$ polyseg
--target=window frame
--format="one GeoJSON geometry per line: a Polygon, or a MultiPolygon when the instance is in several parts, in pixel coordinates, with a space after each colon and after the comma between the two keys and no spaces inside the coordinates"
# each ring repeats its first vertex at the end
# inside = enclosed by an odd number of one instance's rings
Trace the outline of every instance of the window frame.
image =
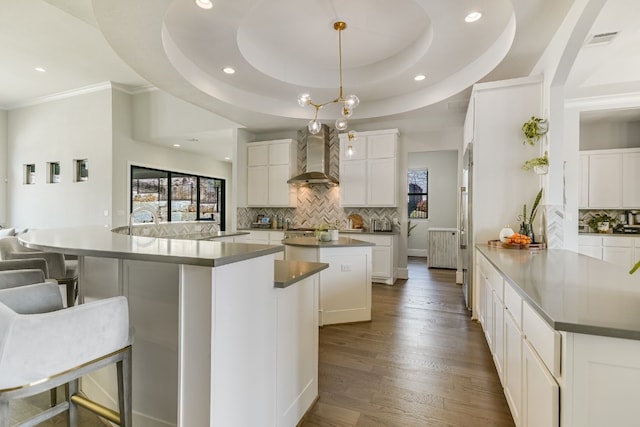
{"type": "Polygon", "coordinates": [[[407,171],[407,189],[406,187],[407,195],[407,218],[410,220],[429,220],[429,167],[416,167],[414,168],[409,168],[407,171]],[[409,175],[413,172],[424,172],[425,175],[426,187],[423,192],[413,192],[409,191],[410,186],[412,183],[410,182],[409,175]],[[426,200],[426,205],[425,216],[415,217],[411,216],[412,212],[418,210],[414,209],[413,211],[409,208],[411,201],[411,196],[424,196],[424,200],[426,200]]]}
{"type": "MultiPolygon", "coordinates": [[[[172,182],[172,178],[187,177],[191,177],[196,178],[196,195],[195,199],[196,209],[196,217],[195,221],[215,221],[213,214],[210,218],[201,217],[201,197],[200,193],[201,187],[201,180],[213,180],[219,183],[218,204],[218,211],[220,220],[218,224],[221,231],[225,231],[226,215],[226,180],[221,178],[199,175],[192,173],[180,171],[174,171],[145,166],[130,164],[129,171],[130,175],[129,184],[129,214],[133,213],[134,207],[134,195],[133,190],[137,187],[135,182],[138,178],[134,178],[134,170],[139,169],[156,172],[159,174],[167,174],[164,176],[158,177],[157,192],[148,194],[158,194],[158,203],[166,201],[167,213],[162,219],[162,222],[172,222],[171,215],[171,211],[173,199],[172,182]],[[162,192],[161,190],[162,186],[160,182],[161,179],[166,179],[167,190],[166,199],[161,198],[162,192]]],[[[137,192],[137,194],[145,194],[143,193],[137,192]]]]}

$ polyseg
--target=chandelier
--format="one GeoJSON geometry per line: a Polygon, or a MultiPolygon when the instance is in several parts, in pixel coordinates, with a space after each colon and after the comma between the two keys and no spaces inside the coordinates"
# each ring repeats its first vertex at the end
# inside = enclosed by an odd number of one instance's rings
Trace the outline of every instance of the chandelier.
{"type": "Polygon", "coordinates": [[[339,92],[338,97],[330,101],[323,103],[317,103],[313,102],[309,93],[300,94],[297,101],[302,108],[308,105],[314,106],[315,110],[314,118],[308,122],[308,129],[311,134],[317,134],[321,128],[321,124],[317,118],[319,110],[326,105],[334,103],[341,103],[341,113],[342,117],[338,118],[335,123],[335,128],[339,131],[343,131],[347,129],[348,124],[347,119],[351,116],[353,111],[359,104],[359,100],[357,96],[353,94],[344,97],[342,83],[342,53],[341,32],[348,27],[344,21],[335,21],[332,27],[338,32],[339,50],[339,92]]]}

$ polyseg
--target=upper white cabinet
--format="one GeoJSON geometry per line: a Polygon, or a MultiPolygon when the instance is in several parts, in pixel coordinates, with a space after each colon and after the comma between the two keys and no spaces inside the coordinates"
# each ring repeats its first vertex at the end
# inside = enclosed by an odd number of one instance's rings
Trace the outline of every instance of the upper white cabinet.
{"type": "Polygon", "coordinates": [[[586,151],[581,152],[580,157],[581,171],[580,208],[617,209],[635,209],[640,208],[640,149],[621,149],[586,151]]]}
{"type": "Polygon", "coordinates": [[[397,129],[381,131],[360,132],[355,140],[349,141],[346,134],[340,134],[340,205],[346,207],[397,207],[397,139],[398,133],[397,129]],[[350,144],[353,150],[352,156],[347,156],[347,150],[350,144]]]}
{"type": "Polygon", "coordinates": [[[247,205],[253,207],[296,207],[297,201],[297,195],[295,187],[288,184],[287,180],[297,173],[296,153],[297,145],[292,139],[249,143],[247,149],[247,205]]]}

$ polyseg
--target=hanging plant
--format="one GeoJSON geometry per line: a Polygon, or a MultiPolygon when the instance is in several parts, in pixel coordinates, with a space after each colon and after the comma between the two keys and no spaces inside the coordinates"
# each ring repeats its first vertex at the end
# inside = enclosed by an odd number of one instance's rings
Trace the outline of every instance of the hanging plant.
{"type": "Polygon", "coordinates": [[[548,170],[549,161],[548,157],[548,153],[549,152],[545,151],[544,156],[535,158],[528,160],[522,165],[522,169],[526,171],[533,169],[537,174],[546,174],[548,170]]]}
{"type": "Polygon", "coordinates": [[[533,146],[542,136],[548,132],[548,123],[546,119],[539,118],[534,116],[532,116],[530,120],[529,120],[523,124],[522,129],[524,135],[526,139],[523,142],[523,144],[527,143],[533,146]]]}

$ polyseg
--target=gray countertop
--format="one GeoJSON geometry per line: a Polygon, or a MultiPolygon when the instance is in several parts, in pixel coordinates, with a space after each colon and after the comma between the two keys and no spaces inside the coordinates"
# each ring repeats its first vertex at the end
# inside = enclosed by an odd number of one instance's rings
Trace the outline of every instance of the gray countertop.
{"type": "Polygon", "coordinates": [[[634,238],[632,237],[640,238],[640,234],[628,233],[578,233],[578,236],[585,236],[606,237],[629,237],[634,238]]]}
{"type": "Polygon", "coordinates": [[[217,231],[215,232],[208,232],[188,234],[178,235],[167,237],[173,239],[198,240],[214,240],[218,238],[229,237],[251,234],[249,232],[243,231],[217,231]]]}
{"type": "Polygon", "coordinates": [[[536,251],[492,248],[485,245],[476,246],[513,286],[517,291],[555,330],[587,334],[640,340],[640,274],[628,275],[628,269],[568,250],[556,249],[536,251]]]}
{"type": "Polygon", "coordinates": [[[329,264],[325,263],[321,263],[289,260],[275,260],[274,281],[274,286],[278,288],[285,288],[294,284],[305,278],[317,273],[329,267],[329,264]]]}
{"type": "Polygon", "coordinates": [[[32,230],[17,237],[23,245],[34,249],[57,252],[74,255],[161,262],[215,267],[283,251],[284,246],[221,242],[210,240],[193,240],[132,236],[112,232],[107,228],[96,226],[71,228],[32,230]]]}
{"type": "Polygon", "coordinates": [[[338,240],[325,242],[323,241],[319,241],[314,237],[298,237],[294,238],[289,238],[282,241],[283,245],[297,246],[322,248],[335,247],[346,247],[369,246],[375,246],[375,244],[348,237],[339,237],[338,240]]]}

